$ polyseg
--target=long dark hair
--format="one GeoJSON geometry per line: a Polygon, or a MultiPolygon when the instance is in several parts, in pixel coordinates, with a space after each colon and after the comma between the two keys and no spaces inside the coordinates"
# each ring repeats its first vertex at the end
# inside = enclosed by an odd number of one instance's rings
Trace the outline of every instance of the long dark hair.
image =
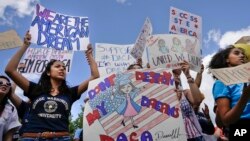
{"type": "MultiPolygon", "coordinates": [[[[12,92],[12,90],[10,87],[9,91],[4,97],[1,103],[0,104],[0,116],[1,116],[6,104],[8,103],[8,96],[10,96],[12,92]]],[[[10,84],[10,79],[8,77],[1,75],[0,74],[0,78],[4,79],[8,81],[10,84]]]]}
{"type": "MultiPolygon", "coordinates": [[[[51,71],[51,67],[57,60],[52,59],[47,65],[38,82],[38,87],[36,88],[35,89],[34,95],[37,96],[41,94],[49,94],[51,92],[52,86],[50,79],[50,76],[47,74],[51,71]]],[[[68,86],[66,80],[62,80],[62,82],[60,86],[59,87],[59,93],[71,94],[70,93],[70,91],[68,86]]]]}

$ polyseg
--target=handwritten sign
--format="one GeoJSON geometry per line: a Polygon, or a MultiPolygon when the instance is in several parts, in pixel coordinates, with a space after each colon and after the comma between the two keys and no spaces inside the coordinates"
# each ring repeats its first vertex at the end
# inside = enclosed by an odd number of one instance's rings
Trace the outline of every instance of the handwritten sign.
{"type": "Polygon", "coordinates": [[[153,35],[148,38],[146,46],[148,47],[148,53],[149,63],[151,67],[157,67],[170,68],[175,69],[180,67],[178,64],[184,60],[188,61],[190,65],[190,68],[195,71],[199,71],[200,70],[201,62],[200,56],[201,56],[198,39],[186,35],[168,34],[160,34],[158,35],[153,35]]]}
{"type": "Polygon", "coordinates": [[[38,45],[45,46],[48,48],[53,48],[57,50],[86,50],[89,43],[89,24],[88,17],[84,17],[70,16],[58,13],[48,9],[38,4],[37,3],[30,29],[30,32],[32,36],[32,42],[37,44],[38,45]]]}
{"type": "Polygon", "coordinates": [[[134,70],[125,72],[121,74],[119,73],[114,73],[90,82],[87,93],[90,99],[85,109],[83,123],[84,133],[84,140],[107,141],[126,141],[131,139],[140,141],[181,140],[187,140],[186,137],[185,129],[179,102],[176,93],[175,94],[174,78],[171,70],[160,68],[161,69],[156,69],[134,70]]]}
{"type": "Polygon", "coordinates": [[[250,62],[245,64],[244,64],[234,67],[225,68],[219,69],[210,69],[211,73],[217,78],[222,81],[225,85],[229,85],[233,84],[249,82],[250,74],[250,62]]]}
{"type": "Polygon", "coordinates": [[[112,73],[113,72],[117,72],[122,71],[127,69],[129,65],[135,63],[135,59],[131,56],[130,51],[133,46],[132,44],[128,45],[120,45],[112,44],[100,43],[96,43],[95,50],[95,59],[97,63],[99,72],[101,76],[112,73]]]}
{"type": "Polygon", "coordinates": [[[22,45],[23,42],[22,41],[18,35],[17,34],[15,30],[11,30],[4,32],[0,33],[0,50],[14,48],[22,45]]]}
{"type": "Polygon", "coordinates": [[[245,36],[241,37],[237,42],[236,40],[235,44],[249,44],[250,46],[250,36],[245,36]]]}
{"type": "Polygon", "coordinates": [[[38,74],[42,73],[45,69],[47,65],[50,61],[52,59],[59,60],[63,62],[65,64],[66,68],[66,72],[69,72],[71,67],[73,55],[73,51],[67,51],[59,50],[44,48],[28,48],[26,52],[25,53],[23,61],[25,67],[22,67],[21,71],[20,69],[20,72],[25,73],[34,73],[38,74]]]}
{"type": "Polygon", "coordinates": [[[141,31],[136,41],[136,42],[133,47],[131,51],[131,55],[136,59],[141,58],[143,54],[146,42],[147,36],[148,38],[151,34],[152,35],[153,30],[152,25],[149,18],[148,17],[145,21],[141,31]]]}
{"type": "Polygon", "coordinates": [[[171,7],[170,10],[170,18],[169,29],[170,33],[183,34],[196,37],[197,38],[200,40],[202,39],[202,20],[200,16],[184,11],[173,7],[171,7]]]}
{"type": "MultiPolygon", "coordinates": [[[[171,7],[170,10],[170,14],[169,29],[170,33],[175,34],[181,34],[188,35],[194,37],[195,37],[200,41],[202,41],[202,19],[200,16],[193,14],[192,13],[181,10],[174,7],[171,7]]],[[[202,42],[200,42],[199,47],[200,45],[200,49],[202,52],[201,48],[202,46],[202,42]]]]}

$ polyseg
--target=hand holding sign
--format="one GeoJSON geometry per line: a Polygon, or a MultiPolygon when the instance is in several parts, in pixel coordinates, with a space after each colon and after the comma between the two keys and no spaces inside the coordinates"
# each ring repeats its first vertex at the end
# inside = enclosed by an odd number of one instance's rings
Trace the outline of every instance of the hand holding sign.
{"type": "Polygon", "coordinates": [[[189,72],[190,68],[189,64],[185,59],[181,64],[180,62],[181,68],[183,72],[187,78],[190,77],[190,70],[189,72]]]}
{"type": "Polygon", "coordinates": [[[90,44],[88,44],[87,49],[85,52],[85,55],[87,59],[89,66],[91,64],[90,59],[88,58],[93,57],[92,52],[92,45],[90,44]]]}
{"type": "Polygon", "coordinates": [[[87,49],[85,52],[85,55],[90,66],[91,72],[91,78],[89,79],[95,79],[99,77],[100,76],[99,73],[98,69],[97,64],[94,59],[92,52],[92,45],[90,44],[88,44],[87,49]]]}
{"type": "Polygon", "coordinates": [[[31,43],[31,33],[30,35],[29,31],[27,31],[25,36],[24,39],[24,44],[23,42],[24,47],[29,47],[31,43]]]}

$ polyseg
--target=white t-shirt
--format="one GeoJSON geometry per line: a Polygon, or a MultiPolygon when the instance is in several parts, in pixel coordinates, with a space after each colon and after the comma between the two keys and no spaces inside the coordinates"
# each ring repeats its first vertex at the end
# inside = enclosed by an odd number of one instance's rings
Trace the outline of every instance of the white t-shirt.
{"type": "Polygon", "coordinates": [[[0,140],[2,140],[4,134],[8,133],[6,132],[14,128],[19,127],[21,126],[20,121],[19,123],[17,112],[14,106],[10,105],[11,104],[6,104],[2,114],[0,117],[0,140]]]}

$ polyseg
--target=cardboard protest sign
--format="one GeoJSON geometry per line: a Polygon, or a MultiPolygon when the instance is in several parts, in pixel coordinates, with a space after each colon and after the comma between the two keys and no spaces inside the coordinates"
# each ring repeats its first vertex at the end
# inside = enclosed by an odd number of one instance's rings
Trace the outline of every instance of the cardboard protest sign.
{"type": "Polygon", "coordinates": [[[44,46],[48,48],[53,48],[57,50],[75,50],[77,51],[82,50],[86,50],[89,43],[89,24],[88,17],[84,17],[70,16],[58,13],[48,9],[38,4],[37,3],[36,7],[31,25],[30,30],[31,36],[32,34],[32,38],[31,42],[35,43],[38,45],[44,46]]]}
{"type": "Polygon", "coordinates": [[[241,37],[237,42],[236,40],[235,44],[250,44],[250,36],[245,36],[241,37]]]}
{"type": "Polygon", "coordinates": [[[233,84],[249,82],[250,74],[250,62],[245,64],[244,64],[234,67],[225,68],[219,69],[210,69],[210,72],[217,78],[222,81],[225,85],[229,85],[233,84]]]}
{"type": "Polygon", "coordinates": [[[0,50],[14,48],[22,45],[23,43],[19,36],[17,34],[15,30],[11,30],[4,32],[0,33],[0,50]]]}
{"type": "Polygon", "coordinates": [[[184,60],[188,61],[190,65],[190,68],[195,71],[199,71],[200,70],[201,62],[201,56],[198,39],[186,35],[168,34],[160,34],[156,35],[153,35],[148,38],[146,46],[148,47],[148,53],[149,63],[151,67],[157,67],[170,68],[175,69],[180,67],[178,64],[184,60]]]}
{"type": "MultiPolygon", "coordinates": [[[[195,37],[200,41],[202,41],[202,18],[199,16],[186,11],[181,10],[174,7],[171,7],[170,10],[169,31],[170,33],[179,34],[183,34],[188,35],[194,37],[195,37]]],[[[200,50],[201,48],[202,42],[200,42],[200,50]]]]}
{"type": "Polygon", "coordinates": [[[95,50],[95,59],[97,63],[99,72],[101,76],[112,73],[113,72],[117,72],[122,71],[127,69],[129,65],[135,63],[136,60],[131,56],[130,51],[133,46],[132,44],[128,45],[120,45],[112,44],[100,43],[96,43],[95,50]]]}
{"type": "Polygon", "coordinates": [[[73,55],[73,51],[67,51],[59,50],[44,48],[28,48],[25,53],[23,61],[25,67],[22,66],[20,72],[25,73],[34,73],[38,74],[42,73],[45,69],[47,64],[49,63],[51,59],[59,60],[63,62],[65,64],[66,68],[66,72],[69,72],[72,64],[73,55]]]}
{"type": "Polygon", "coordinates": [[[84,129],[84,140],[107,141],[117,141],[134,139],[140,141],[167,140],[173,140],[177,141],[182,140],[187,140],[179,102],[175,91],[174,78],[171,70],[160,68],[155,69],[133,70],[122,73],[114,73],[90,82],[87,93],[89,97],[89,101],[85,108],[83,125],[84,129]]]}
{"type": "Polygon", "coordinates": [[[153,30],[152,25],[149,18],[146,18],[146,19],[143,26],[141,31],[131,51],[131,55],[136,59],[141,58],[143,54],[146,42],[147,36],[148,38],[151,34],[152,35],[153,30]]]}

